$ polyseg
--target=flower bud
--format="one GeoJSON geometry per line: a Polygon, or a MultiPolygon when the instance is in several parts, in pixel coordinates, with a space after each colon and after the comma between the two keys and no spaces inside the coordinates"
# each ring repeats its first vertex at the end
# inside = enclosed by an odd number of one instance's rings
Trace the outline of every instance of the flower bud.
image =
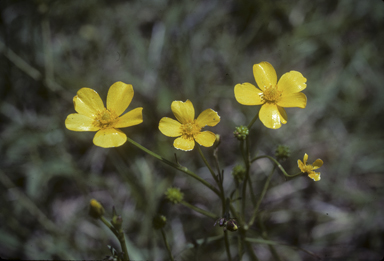
{"type": "Polygon", "coordinates": [[[234,135],[237,139],[241,141],[241,140],[245,140],[248,135],[249,135],[249,131],[247,127],[245,126],[240,126],[235,128],[234,135]]]}
{"type": "Polygon", "coordinates": [[[174,204],[176,204],[180,203],[183,199],[184,195],[180,190],[179,188],[175,188],[171,187],[170,189],[169,187],[165,193],[165,194],[168,200],[174,204]]]}
{"type": "Polygon", "coordinates": [[[235,219],[229,219],[226,223],[226,229],[233,232],[238,230],[238,228],[239,228],[235,219]]]}
{"type": "Polygon", "coordinates": [[[90,200],[90,205],[89,214],[90,216],[96,219],[100,218],[105,212],[103,207],[97,200],[93,199],[90,200]]]}
{"type": "Polygon", "coordinates": [[[116,230],[119,231],[120,231],[120,230],[122,226],[123,220],[121,216],[119,215],[117,216],[113,216],[112,221],[111,219],[111,223],[116,230]]]}
{"type": "Polygon", "coordinates": [[[232,171],[232,174],[234,178],[237,182],[242,182],[240,181],[244,180],[245,175],[246,171],[244,167],[240,165],[238,165],[234,167],[232,171]]]}
{"type": "Polygon", "coordinates": [[[284,161],[289,158],[290,154],[290,150],[288,146],[279,145],[276,150],[275,152],[275,156],[278,161],[284,161]]]}
{"type": "Polygon", "coordinates": [[[167,221],[165,216],[161,215],[156,215],[153,219],[153,226],[155,229],[159,229],[163,228],[166,224],[166,220],[167,221]]]}

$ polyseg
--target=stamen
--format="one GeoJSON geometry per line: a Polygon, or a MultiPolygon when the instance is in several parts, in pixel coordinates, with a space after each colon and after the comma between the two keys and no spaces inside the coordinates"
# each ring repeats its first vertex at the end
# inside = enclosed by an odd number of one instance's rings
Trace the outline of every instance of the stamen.
{"type": "Polygon", "coordinates": [[[104,110],[98,113],[93,123],[93,125],[100,128],[101,129],[112,127],[117,123],[118,119],[118,117],[114,111],[109,111],[108,109],[104,109],[104,110]]]}
{"type": "Polygon", "coordinates": [[[264,90],[264,91],[262,95],[260,95],[261,99],[265,101],[265,102],[272,103],[276,104],[281,98],[282,94],[282,91],[279,91],[277,85],[273,86],[272,85],[268,87],[264,90]]]}
{"type": "Polygon", "coordinates": [[[186,123],[181,125],[180,128],[182,135],[183,138],[189,140],[193,140],[195,135],[200,132],[201,128],[196,125],[195,120],[194,122],[186,123]]]}

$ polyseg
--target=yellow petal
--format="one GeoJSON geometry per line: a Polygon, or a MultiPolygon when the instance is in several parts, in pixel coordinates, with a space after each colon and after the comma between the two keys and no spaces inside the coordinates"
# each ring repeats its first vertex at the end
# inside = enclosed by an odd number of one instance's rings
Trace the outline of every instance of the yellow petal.
{"type": "Polygon", "coordinates": [[[177,121],[173,119],[166,117],[164,117],[160,120],[159,125],[159,129],[165,136],[172,137],[177,137],[181,135],[181,131],[180,130],[181,124],[177,121]]]}
{"type": "Polygon", "coordinates": [[[292,93],[287,95],[283,95],[277,105],[284,107],[294,107],[305,108],[307,103],[307,98],[305,94],[300,92],[298,93],[292,93]]]}
{"type": "Polygon", "coordinates": [[[143,122],[143,118],[142,113],[143,108],[141,107],[137,108],[136,108],[119,117],[119,120],[114,127],[117,128],[121,128],[128,127],[132,126],[137,125],[143,122]]]}
{"type": "Polygon", "coordinates": [[[277,77],[276,72],[272,65],[270,63],[266,62],[262,62],[253,66],[253,73],[257,84],[259,88],[263,91],[265,90],[265,87],[274,86],[276,85],[277,81],[277,77]]]}
{"type": "Polygon", "coordinates": [[[217,125],[220,121],[220,117],[217,112],[211,109],[206,109],[200,114],[196,120],[197,125],[201,128],[205,127],[206,126],[213,126],[217,125]]]}
{"type": "Polygon", "coordinates": [[[97,92],[92,89],[88,88],[83,88],[78,91],[76,96],[73,99],[73,101],[76,112],[87,116],[91,118],[93,118],[97,115],[98,111],[100,111],[104,110],[104,105],[100,97],[97,92]]]}
{"type": "Polygon", "coordinates": [[[315,181],[319,181],[321,179],[320,177],[320,173],[314,172],[312,172],[308,174],[308,178],[309,177],[315,181]]]}
{"type": "Polygon", "coordinates": [[[98,131],[95,135],[93,141],[95,145],[105,148],[116,147],[123,145],[126,142],[127,138],[125,134],[121,131],[117,129],[111,128],[107,129],[103,129],[98,131]]]}
{"type": "Polygon", "coordinates": [[[314,168],[315,169],[319,168],[323,165],[323,161],[321,159],[317,159],[313,164],[314,168]]]}
{"type": "Polygon", "coordinates": [[[96,131],[100,129],[101,128],[93,126],[94,119],[84,115],[75,113],[76,114],[72,114],[68,115],[65,121],[65,125],[67,129],[74,131],[96,131]]]}
{"type": "Polygon", "coordinates": [[[234,89],[234,91],[235,97],[238,102],[243,105],[259,105],[263,103],[261,96],[263,92],[250,83],[245,83],[241,84],[237,84],[234,89]]]}
{"type": "Polygon", "coordinates": [[[307,79],[303,77],[303,76],[300,72],[294,71],[290,71],[289,73],[285,73],[280,79],[278,83],[278,89],[283,92],[283,96],[292,93],[296,93],[301,91],[305,89],[306,87],[306,83],[307,79]]]}
{"type": "Polygon", "coordinates": [[[213,133],[209,131],[203,131],[205,132],[201,132],[194,136],[196,142],[200,144],[202,146],[207,147],[211,147],[214,143],[216,139],[216,135],[213,133]]]}
{"type": "Polygon", "coordinates": [[[132,85],[123,83],[124,82],[115,82],[109,89],[107,97],[107,107],[110,111],[114,111],[118,116],[122,114],[127,108],[131,102],[134,95],[134,93],[132,85]]]}
{"type": "Polygon", "coordinates": [[[307,164],[308,156],[308,155],[309,154],[305,153],[303,160],[305,166],[307,164]]]}
{"type": "Polygon", "coordinates": [[[178,101],[176,101],[172,102],[171,107],[171,109],[173,113],[179,122],[183,124],[185,123],[192,122],[194,121],[195,113],[195,111],[193,105],[191,101],[187,100],[186,102],[178,101]]]}
{"type": "Polygon", "coordinates": [[[259,117],[261,121],[266,127],[274,129],[277,129],[281,127],[281,119],[282,117],[279,111],[277,105],[267,103],[263,105],[262,106],[259,113],[259,117]]]}
{"type": "Polygon", "coordinates": [[[285,109],[279,106],[277,106],[279,112],[281,117],[280,118],[282,124],[286,124],[287,122],[287,115],[285,109]]]}
{"type": "Polygon", "coordinates": [[[194,148],[195,144],[195,141],[192,139],[185,139],[182,137],[178,137],[180,138],[175,139],[174,144],[173,144],[175,148],[185,151],[190,151],[194,148]]]}
{"type": "Polygon", "coordinates": [[[305,164],[300,160],[298,160],[298,165],[299,169],[303,172],[305,172],[304,168],[305,166],[305,164]]]}

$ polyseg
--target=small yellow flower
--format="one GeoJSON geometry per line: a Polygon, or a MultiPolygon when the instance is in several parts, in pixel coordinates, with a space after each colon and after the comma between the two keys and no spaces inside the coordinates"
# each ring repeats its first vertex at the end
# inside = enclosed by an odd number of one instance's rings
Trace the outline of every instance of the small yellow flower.
{"type": "Polygon", "coordinates": [[[268,128],[277,129],[281,127],[281,123],[287,123],[287,115],[285,109],[282,107],[293,107],[306,108],[307,98],[305,94],[300,92],[306,88],[306,80],[300,72],[292,71],[283,75],[278,82],[276,72],[272,65],[267,62],[262,62],[253,66],[253,73],[257,84],[260,89],[249,83],[237,84],[234,89],[235,97],[240,104],[247,105],[262,105],[262,106],[259,112],[259,117],[262,123],[268,128]]]}
{"type": "Polygon", "coordinates": [[[315,172],[313,171],[319,168],[323,165],[323,161],[321,159],[317,159],[312,165],[310,164],[307,165],[308,155],[305,153],[303,160],[303,162],[300,160],[298,160],[298,166],[303,173],[308,173],[308,176],[314,180],[315,181],[319,181],[320,179],[320,172],[315,172]]]}
{"type": "Polygon", "coordinates": [[[118,129],[133,126],[142,123],[142,107],[137,108],[122,115],[129,105],[131,103],[134,93],[132,85],[121,82],[116,82],[109,89],[107,97],[107,108],[105,108],[103,102],[97,92],[89,88],[83,88],[78,91],[76,96],[73,99],[75,109],[78,113],[68,115],[65,124],[67,129],[75,131],[97,131],[93,140],[94,144],[103,148],[116,147],[120,146],[126,142],[127,138],[125,134],[118,129]]]}
{"type": "Polygon", "coordinates": [[[195,141],[201,145],[201,146],[210,147],[214,144],[216,138],[215,134],[209,131],[201,131],[202,128],[206,126],[216,126],[220,121],[220,117],[213,109],[207,109],[204,111],[195,119],[195,111],[191,101],[187,100],[186,102],[178,101],[173,101],[170,108],[178,121],[164,116],[160,121],[159,126],[159,130],[165,135],[169,137],[179,137],[174,142],[174,147],[181,150],[188,151],[192,150],[195,145],[195,141]]]}

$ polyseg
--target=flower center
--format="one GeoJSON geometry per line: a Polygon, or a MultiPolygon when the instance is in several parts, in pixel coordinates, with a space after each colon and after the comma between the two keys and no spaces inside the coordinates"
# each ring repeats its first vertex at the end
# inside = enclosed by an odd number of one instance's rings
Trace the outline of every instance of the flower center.
{"type": "Polygon", "coordinates": [[[114,111],[109,111],[108,109],[104,109],[104,110],[98,113],[93,123],[93,125],[100,128],[100,129],[104,129],[112,127],[117,123],[119,117],[118,117],[114,111]]]}
{"type": "Polygon", "coordinates": [[[313,166],[311,165],[305,165],[303,168],[304,172],[305,172],[309,173],[313,171],[313,166]]]}
{"type": "Polygon", "coordinates": [[[195,135],[199,133],[201,129],[195,122],[192,122],[183,124],[180,126],[180,130],[184,139],[193,140],[195,135]]]}
{"type": "Polygon", "coordinates": [[[273,86],[272,85],[270,86],[265,88],[264,92],[261,95],[261,99],[268,103],[272,103],[276,104],[281,98],[282,94],[282,91],[279,91],[277,85],[273,86]]]}

